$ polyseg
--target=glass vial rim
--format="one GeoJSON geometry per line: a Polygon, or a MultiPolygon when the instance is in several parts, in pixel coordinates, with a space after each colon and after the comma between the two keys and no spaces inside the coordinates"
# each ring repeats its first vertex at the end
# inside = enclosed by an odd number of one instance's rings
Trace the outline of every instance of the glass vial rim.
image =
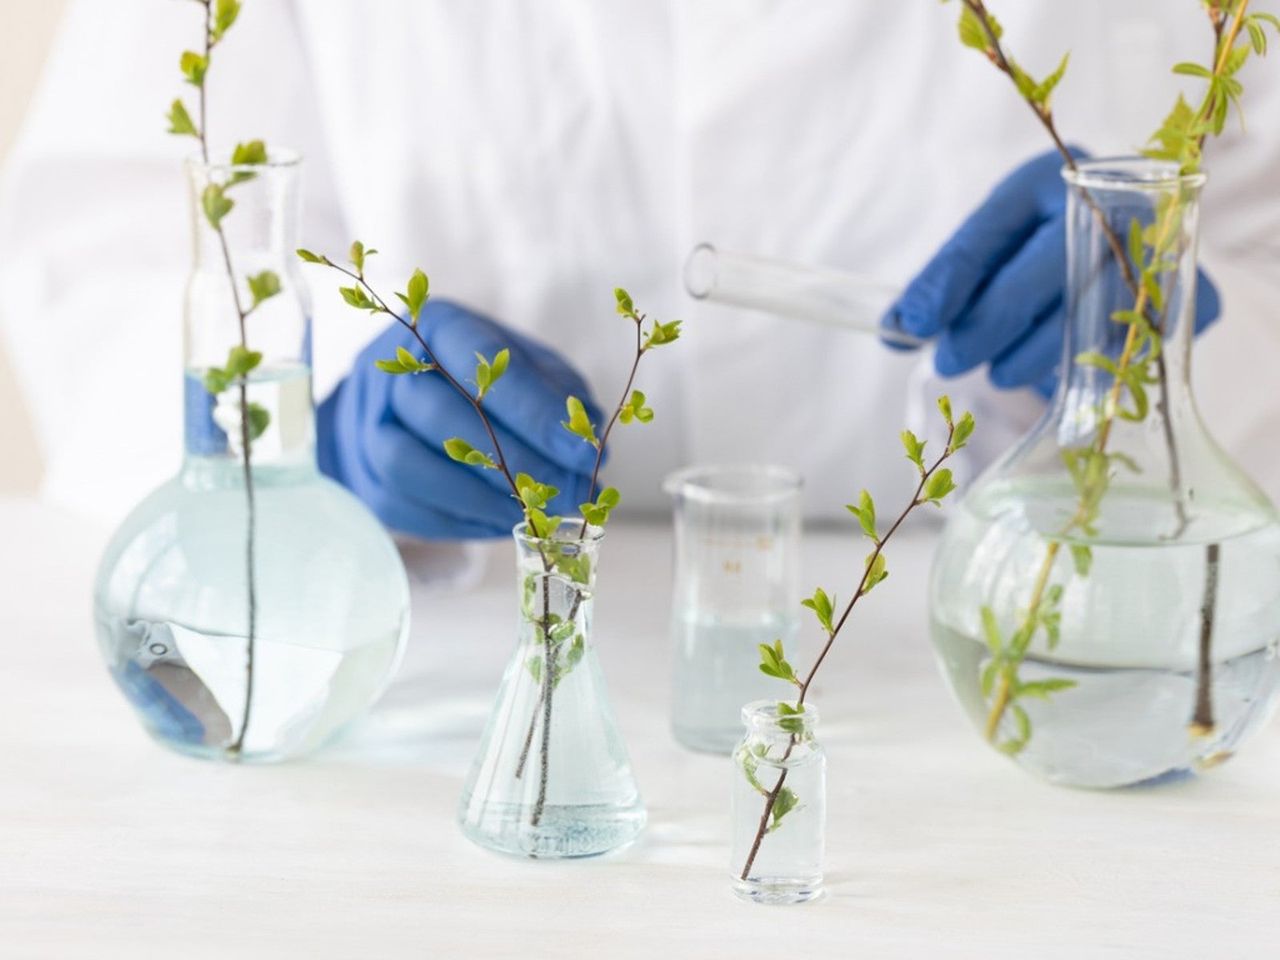
{"type": "Polygon", "coordinates": [[[1176,188],[1197,190],[1207,182],[1208,176],[1204,172],[1184,173],[1176,162],[1135,155],[1115,156],[1077,160],[1076,169],[1064,165],[1060,174],[1069,185],[1087,189],[1138,192],[1166,192],[1176,188]]]}
{"type": "Polygon", "coordinates": [[[778,716],[778,704],[791,701],[773,699],[764,699],[748,702],[741,709],[741,720],[749,732],[789,736],[793,734],[813,735],[820,719],[819,711],[813,703],[806,701],[802,712],[792,715],[778,716]],[[786,721],[799,721],[799,728],[792,730],[785,729],[781,724],[786,721]]]}

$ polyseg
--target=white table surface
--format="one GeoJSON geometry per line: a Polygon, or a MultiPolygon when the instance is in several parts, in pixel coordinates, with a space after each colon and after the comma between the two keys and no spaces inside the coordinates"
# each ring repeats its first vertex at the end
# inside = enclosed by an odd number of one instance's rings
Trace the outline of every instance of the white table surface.
{"type": "MultiPolygon", "coordinates": [[[[413,636],[400,676],[370,717],[347,739],[308,761],[270,767],[238,767],[179,758],[149,741],[107,676],[91,633],[90,587],[105,532],[30,502],[0,504],[0,957],[641,957],[1072,957],[1274,957],[1280,955],[1280,728],[1275,724],[1209,777],[1112,794],[1069,791],[1035,781],[986,748],[953,704],[933,663],[921,605],[931,537],[918,533],[889,550],[892,575],[854,618],[817,689],[829,759],[828,896],[818,904],[776,909],[740,903],[729,892],[726,858],[728,761],[679,749],[668,733],[670,647],[665,624],[670,542],[666,529],[617,526],[606,544],[597,612],[600,652],[651,818],[643,841],[614,857],[567,863],[513,861],[471,846],[453,822],[461,781],[515,634],[510,546],[496,544],[482,582],[468,591],[415,588],[413,636]],[[620,588],[633,574],[644,580],[644,597],[620,588]]],[[[805,579],[842,590],[860,567],[861,543],[829,533],[806,538],[805,579]]]]}

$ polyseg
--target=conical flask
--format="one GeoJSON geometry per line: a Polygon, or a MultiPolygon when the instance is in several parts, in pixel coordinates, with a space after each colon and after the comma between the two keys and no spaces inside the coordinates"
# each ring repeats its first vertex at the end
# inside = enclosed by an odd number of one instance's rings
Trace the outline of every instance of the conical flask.
{"type": "Polygon", "coordinates": [[[936,555],[931,584],[932,632],[947,679],[984,737],[1023,767],[1058,784],[1113,788],[1221,762],[1268,719],[1280,689],[1280,528],[1274,507],[1211,438],[1193,399],[1189,374],[1196,282],[1196,243],[1201,175],[1182,175],[1175,165],[1144,159],[1093,160],[1063,173],[1067,180],[1067,323],[1060,388],[1040,425],[973,485],[952,518],[936,555]]]}
{"type": "Polygon", "coordinates": [[[604,535],[596,528],[583,529],[580,523],[565,523],[552,539],[531,538],[523,523],[515,529],[519,610],[516,649],[504,673],[498,695],[460,800],[459,819],[463,832],[477,844],[503,853],[538,858],[588,857],[614,850],[636,839],[647,818],[595,651],[592,617],[597,555],[604,535]]]}

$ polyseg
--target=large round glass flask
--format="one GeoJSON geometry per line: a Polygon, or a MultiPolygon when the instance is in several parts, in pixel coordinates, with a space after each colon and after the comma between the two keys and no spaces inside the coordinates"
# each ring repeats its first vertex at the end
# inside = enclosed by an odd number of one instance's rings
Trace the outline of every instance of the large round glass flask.
{"type": "Polygon", "coordinates": [[[1189,390],[1189,369],[1195,299],[1198,198],[1204,177],[1181,175],[1175,166],[1145,159],[1093,160],[1067,172],[1067,337],[1059,389],[1041,423],[975,483],[949,523],[935,558],[930,587],[932,635],[949,684],[982,735],[1023,767],[1057,784],[1112,788],[1215,764],[1230,756],[1269,717],[1280,681],[1280,530],[1273,505],[1212,441],[1189,390]]]}
{"type": "Polygon", "coordinates": [[[403,566],[387,533],[355,498],[318,472],[315,458],[307,302],[293,255],[298,209],[298,159],[274,154],[269,164],[246,166],[192,163],[188,167],[194,219],[195,263],[187,288],[185,319],[185,449],[180,473],[137,505],[113,536],[99,567],[94,597],[97,640],[112,676],[153,738],[181,752],[212,758],[273,761],[304,753],[323,743],[372,704],[395,669],[408,627],[408,588],[403,566]],[[275,272],[281,290],[252,309],[244,324],[249,348],[264,355],[252,373],[211,394],[206,373],[227,363],[229,349],[240,342],[239,315],[254,299],[246,277],[275,272]],[[224,184],[235,206],[222,223],[226,247],[201,207],[209,183],[224,184]],[[247,484],[240,411],[245,403],[266,426],[251,438],[247,484]]]}

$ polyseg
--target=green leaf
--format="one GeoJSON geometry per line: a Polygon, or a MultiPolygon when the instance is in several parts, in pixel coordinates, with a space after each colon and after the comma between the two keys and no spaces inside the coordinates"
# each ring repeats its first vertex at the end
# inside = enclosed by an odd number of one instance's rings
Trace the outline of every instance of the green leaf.
{"type": "Polygon", "coordinates": [[[940,505],[943,498],[956,489],[951,471],[947,468],[940,468],[930,475],[924,486],[922,494],[922,501],[940,505]]]}
{"type": "Polygon", "coordinates": [[[801,601],[801,605],[812,610],[825,632],[829,635],[834,631],[833,622],[834,610],[836,602],[834,596],[830,597],[822,588],[817,588],[813,596],[801,601]]]}
{"type": "Polygon", "coordinates": [[[942,395],[937,398],[937,406],[944,419],[944,420],[949,429],[953,426],[953,419],[951,403],[948,395],[942,395]]]}
{"type": "Polygon", "coordinates": [[[527,473],[520,472],[516,474],[515,483],[520,502],[527,507],[539,510],[545,509],[549,501],[559,494],[559,489],[551,485],[538,482],[527,473]]]}
{"type": "Polygon", "coordinates": [[[874,542],[879,542],[876,524],[876,512],[874,502],[868,491],[864,489],[861,493],[858,505],[846,504],[846,509],[857,518],[863,532],[874,542]]]}
{"type": "Polygon", "coordinates": [[[659,323],[655,321],[643,343],[642,350],[647,350],[653,347],[659,346],[673,342],[678,339],[680,335],[681,321],[671,321],[667,323],[659,323]]]}
{"type": "Polygon", "coordinates": [[[168,133],[178,135],[187,135],[199,137],[199,132],[191,118],[183,102],[179,99],[175,99],[172,103],[167,118],[170,124],[168,133]]]}
{"type": "Polygon", "coordinates": [[[410,311],[411,325],[416,327],[422,310],[429,296],[429,280],[426,274],[420,269],[415,269],[407,284],[406,292],[396,294],[410,311]]]}
{"type": "Polygon", "coordinates": [[[235,22],[240,12],[241,4],[238,0],[217,0],[210,37],[211,44],[215,44],[221,40],[227,31],[235,22]]]}
{"type": "Polygon", "coordinates": [[[901,434],[901,439],[907,459],[918,467],[921,473],[925,471],[923,459],[926,442],[918,439],[914,432],[908,429],[904,429],[901,434]]]}
{"type": "Polygon", "coordinates": [[[981,692],[984,698],[990,698],[994,687],[995,680],[1001,667],[1001,661],[995,658],[988,660],[982,670],[980,677],[980,686],[981,692]]]}
{"type": "Polygon", "coordinates": [[[800,685],[793,668],[786,659],[783,649],[782,641],[778,638],[772,646],[765,644],[757,645],[761,655],[760,669],[764,674],[795,684],[800,685]]]}
{"type": "Polygon", "coordinates": [[[795,735],[803,734],[805,723],[803,718],[804,710],[804,704],[798,704],[794,706],[784,701],[779,701],[776,706],[777,724],[779,728],[788,733],[795,735]]]}
{"type": "Polygon", "coordinates": [[[1030,697],[1047,700],[1051,694],[1077,687],[1077,682],[1073,680],[1064,678],[1049,678],[1044,680],[1019,683],[1014,689],[1014,695],[1018,697],[1030,697]]]}
{"type": "Polygon", "coordinates": [[[562,422],[562,426],[569,432],[595,447],[599,449],[599,442],[596,436],[594,427],[581,400],[571,395],[566,400],[566,407],[569,419],[562,422]]]}
{"type": "Polygon", "coordinates": [[[357,274],[363,274],[366,256],[377,251],[366,251],[364,245],[361,241],[357,240],[352,242],[349,251],[349,262],[355,267],[357,274]]]}
{"type": "Polygon", "coordinates": [[[297,256],[306,262],[326,265],[330,263],[327,258],[304,248],[298,248],[296,251],[297,256]]]}
{"type": "Polygon", "coordinates": [[[180,59],[180,68],[187,82],[197,87],[203,86],[204,80],[208,67],[208,59],[200,54],[189,50],[182,53],[180,59]]]}
{"type": "Polygon", "coordinates": [[[204,377],[204,385],[207,392],[215,396],[222,393],[229,387],[233,377],[221,368],[214,367],[207,370],[204,377]]]}
{"type": "Polygon", "coordinates": [[[1088,577],[1092,563],[1092,550],[1088,545],[1074,544],[1069,547],[1076,575],[1083,577],[1088,577]]]}
{"type": "Polygon", "coordinates": [[[485,358],[482,353],[476,352],[477,364],[475,375],[475,381],[478,391],[476,400],[482,400],[489,390],[506,371],[509,363],[510,354],[508,349],[504,348],[498,352],[492,362],[485,358]]]}
{"type": "Polygon", "coordinates": [[[1251,44],[1244,42],[1236,45],[1227,56],[1222,68],[1222,74],[1229,78],[1240,70],[1252,52],[1251,44]]]}
{"type": "Polygon", "coordinates": [[[579,508],[582,516],[592,526],[601,527],[605,526],[613,509],[619,504],[621,498],[618,489],[611,487],[605,487],[598,495],[595,503],[588,502],[581,504],[579,508]]]}
{"type": "Polygon", "coordinates": [[[777,829],[785,816],[799,805],[799,797],[789,788],[784,786],[777,792],[771,814],[771,824],[767,832],[771,833],[777,829]]]}
{"type": "Polygon", "coordinates": [[[269,426],[271,419],[270,414],[264,406],[254,402],[250,402],[247,407],[248,422],[250,439],[255,440],[262,436],[269,426]]]}
{"type": "Polygon", "coordinates": [[[1047,109],[1052,93],[1063,77],[1067,68],[1070,54],[1066,53],[1062,58],[1056,69],[1052,72],[1033,88],[1029,98],[1035,103],[1047,109]]]}
{"type": "Polygon", "coordinates": [[[984,605],[981,609],[982,626],[988,648],[993,656],[999,656],[1003,647],[1003,643],[994,609],[988,605],[984,605]]]}
{"type": "Polygon", "coordinates": [[[261,352],[249,350],[239,345],[234,345],[229,351],[225,369],[229,376],[234,377],[245,376],[260,365],[263,356],[261,352]]]}
{"type": "MultiPolygon", "coordinates": [[[[591,570],[591,557],[586,554],[566,554],[562,553],[555,559],[555,568],[563,575],[575,583],[586,585],[590,582],[591,570]]],[[[560,518],[547,518],[550,525],[550,533],[544,531],[543,536],[550,536],[560,522],[560,518]]]]}
{"type": "Polygon", "coordinates": [[[264,301],[280,293],[281,289],[280,279],[275,272],[267,270],[247,277],[247,281],[252,297],[252,308],[256,308],[264,301]]]}
{"type": "Polygon", "coordinates": [[[648,423],[652,421],[654,416],[653,410],[645,405],[646,401],[645,394],[638,390],[633,390],[632,394],[619,410],[619,419],[624,424],[630,424],[633,420],[643,423],[648,423]]]}
{"type": "Polygon", "coordinates": [[[378,311],[377,303],[371,299],[360,286],[352,286],[348,287],[339,287],[339,291],[345,302],[354,308],[372,311],[378,311]]]}
{"type": "Polygon", "coordinates": [[[1018,737],[1024,744],[1030,739],[1031,733],[1031,724],[1030,719],[1024,708],[1016,703],[1009,703],[1009,710],[1013,718],[1018,737]]]}
{"type": "MultiPolygon", "coordinates": [[[[980,19],[967,5],[962,5],[958,23],[958,34],[961,42],[964,46],[978,50],[985,53],[990,50],[990,38],[980,19]]],[[[994,17],[988,13],[986,19],[997,39],[1001,37],[1003,33],[1002,27],[994,17]]]]}
{"type": "Polygon", "coordinates": [[[237,144],[233,152],[231,161],[233,165],[260,165],[268,163],[268,155],[264,141],[259,139],[237,144]]]}
{"type": "Polygon", "coordinates": [[[397,346],[396,357],[398,362],[406,372],[413,373],[429,372],[437,368],[434,364],[420,360],[405,348],[397,346]]]}
{"type": "Polygon", "coordinates": [[[1128,235],[1128,254],[1135,268],[1141,269],[1145,259],[1145,244],[1143,240],[1143,226],[1136,216],[1130,220],[1128,235]]]}
{"type": "Polygon", "coordinates": [[[486,469],[498,469],[492,457],[474,448],[462,438],[455,437],[444,441],[444,448],[448,456],[454,460],[472,466],[480,466],[486,469]]]}
{"type": "Polygon", "coordinates": [[[866,558],[864,565],[866,569],[865,580],[861,593],[868,593],[883,580],[887,578],[888,574],[884,553],[875,551],[866,558]]]}
{"type": "Polygon", "coordinates": [[[973,432],[975,427],[975,422],[971,413],[966,411],[955,423],[950,444],[948,448],[948,456],[965,447],[973,432]]]}
{"type": "Polygon", "coordinates": [[[210,183],[203,190],[201,199],[203,211],[208,221],[215,229],[219,228],[221,221],[234,207],[234,202],[225,196],[224,189],[220,184],[210,183]]]}
{"type": "Polygon", "coordinates": [[[1207,79],[1212,78],[1213,72],[1209,69],[1199,64],[1191,62],[1180,62],[1173,67],[1173,74],[1190,76],[1207,79]]]}
{"type": "Polygon", "coordinates": [[[631,296],[624,288],[615,288],[616,312],[622,316],[633,319],[638,319],[631,296]]]}

